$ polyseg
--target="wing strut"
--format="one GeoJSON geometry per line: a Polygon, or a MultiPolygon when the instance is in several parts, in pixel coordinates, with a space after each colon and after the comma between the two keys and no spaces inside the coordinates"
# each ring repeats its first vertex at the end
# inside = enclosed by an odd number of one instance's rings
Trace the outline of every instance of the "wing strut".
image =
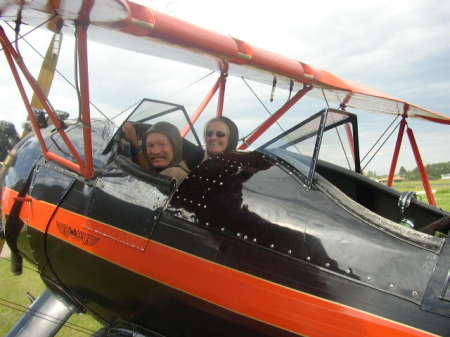
{"type": "Polygon", "coordinates": [[[274,123],[287,111],[303,97],[307,93],[312,89],[312,86],[306,83],[303,88],[300,90],[277,111],[265,121],[247,138],[243,140],[243,144],[239,145],[239,150],[245,150],[255,141],[274,123]]]}
{"type": "MultiPolygon", "coordinates": [[[[222,63],[220,67],[221,71],[220,77],[217,80],[214,85],[209,92],[192,116],[190,118],[193,126],[216,93],[219,88],[219,95],[217,108],[216,115],[221,117],[223,113],[224,97],[225,93],[226,79],[228,75],[228,63],[222,63]]],[[[180,133],[182,137],[185,137],[190,130],[190,124],[187,124],[180,133]]]]}
{"type": "Polygon", "coordinates": [[[407,112],[409,109],[409,105],[405,103],[404,108],[404,113],[401,121],[393,156],[389,173],[388,178],[387,186],[392,187],[395,172],[401,145],[402,143],[405,127],[407,128],[407,133],[412,150],[414,154],[415,158],[421,177],[423,186],[426,193],[429,204],[436,206],[436,202],[434,198],[426,169],[425,169],[413,131],[408,125],[406,120],[407,116],[407,112]]]}
{"type": "Polygon", "coordinates": [[[0,41],[12,73],[14,77],[26,109],[34,131],[40,144],[41,150],[45,158],[56,162],[82,175],[87,179],[91,179],[94,176],[93,167],[91,133],[89,107],[89,102],[87,70],[87,57],[86,53],[87,49],[86,31],[85,27],[79,28],[80,24],[77,24],[77,30],[80,30],[80,40],[77,44],[80,56],[80,74],[83,104],[82,109],[83,132],[85,145],[84,152],[84,161],[66,134],[63,127],[56,114],[53,108],[48,101],[44,93],[23,62],[22,58],[12,46],[2,27],[0,27],[0,41]],[[39,126],[33,113],[32,108],[25,91],[17,69],[16,64],[20,69],[54,125],[61,138],[69,150],[75,162],[69,160],[49,151],[42,136],[39,126]]]}
{"type": "MultiPolygon", "coordinates": [[[[354,141],[352,131],[352,130],[347,122],[345,125],[345,129],[350,148],[351,148],[351,152],[353,157],[353,161],[355,162],[355,154],[354,141]]],[[[346,96],[343,101],[340,105],[340,109],[346,111],[346,106],[353,94],[352,92],[349,92],[346,96]]]]}

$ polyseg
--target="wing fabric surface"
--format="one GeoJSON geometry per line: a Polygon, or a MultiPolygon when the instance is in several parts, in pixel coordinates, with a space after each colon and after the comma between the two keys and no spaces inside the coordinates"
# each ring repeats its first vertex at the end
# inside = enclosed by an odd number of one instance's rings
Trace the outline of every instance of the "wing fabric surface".
{"type": "MultiPolygon", "coordinates": [[[[297,89],[304,84],[311,84],[314,88],[308,95],[325,97],[328,101],[339,105],[343,103],[348,107],[376,112],[402,115],[406,112],[407,117],[418,118],[440,123],[450,124],[450,116],[431,111],[352,81],[347,80],[307,64],[251,45],[235,38],[207,30],[187,22],[143,6],[124,0],[71,0],[49,1],[0,0],[0,14],[4,20],[16,20],[18,10],[22,10],[22,22],[29,24],[36,25],[55,16],[62,20],[65,30],[73,30],[73,20],[89,21],[89,36],[95,40],[115,46],[219,71],[224,62],[228,62],[230,75],[243,76],[247,79],[271,85],[275,75],[277,79],[277,87],[288,89],[292,79],[297,89]]],[[[55,27],[49,24],[48,29],[55,27]]]]}

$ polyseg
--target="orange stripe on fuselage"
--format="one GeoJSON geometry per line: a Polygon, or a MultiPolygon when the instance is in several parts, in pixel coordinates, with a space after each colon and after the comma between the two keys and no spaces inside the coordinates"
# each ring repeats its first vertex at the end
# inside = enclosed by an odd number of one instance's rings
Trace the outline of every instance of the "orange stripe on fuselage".
{"type": "MultiPolygon", "coordinates": [[[[299,335],[314,336],[377,336],[436,336],[430,333],[399,323],[344,305],[289,288],[201,258],[160,243],[152,241],[61,208],[60,208],[47,229],[48,233],[83,250],[131,271],[236,313],[299,335]],[[95,244],[88,244],[75,235],[68,235],[58,228],[57,221],[69,225],[73,233],[87,233],[98,238],[95,244]],[[144,249],[144,239],[147,244],[144,249]]],[[[29,225],[39,230],[44,231],[36,212],[48,208],[47,213],[53,211],[55,206],[38,200],[33,200],[29,225]]],[[[22,218],[25,222],[28,218],[22,218]]]]}

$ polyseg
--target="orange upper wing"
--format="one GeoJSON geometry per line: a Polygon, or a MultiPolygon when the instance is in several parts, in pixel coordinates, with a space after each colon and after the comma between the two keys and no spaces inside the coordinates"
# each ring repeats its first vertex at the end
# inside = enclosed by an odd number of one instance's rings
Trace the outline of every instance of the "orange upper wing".
{"type": "Polygon", "coordinates": [[[291,79],[297,87],[307,83],[315,87],[309,95],[325,96],[329,102],[340,104],[344,103],[347,107],[392,114],[405,114],[409,117],[420,118],[450,125],[450,117],[444,114],[434,112],[349,80],[344,79],[333,74],[296,60],[253,46],[246,42],[208,30],[143,6],[124,0],[47,0],[29,1],[17,0],[0,0],[0,12],[3,19],[15,21],[20,8],[22,12],[22,19],[24,23],[36,25],[48,20],[47,27],[52,30],[55,26],[55,21],[62,20],[65,29],[72,29],[74,20],[82,20],[90,23],[88,34],[91,38],[109,44],[147,54],[175,60],[219,71],[224,61],[229,64],[230,75],[243,76],[248,79],[272,85],[274,75],[277,79],[277,87],[289,88],[291,79]]]}

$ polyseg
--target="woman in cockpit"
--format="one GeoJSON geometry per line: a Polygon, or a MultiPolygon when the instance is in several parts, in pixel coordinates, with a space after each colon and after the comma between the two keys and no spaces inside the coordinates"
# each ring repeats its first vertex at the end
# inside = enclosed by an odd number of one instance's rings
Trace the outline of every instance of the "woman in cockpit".
{"type": "Polygon", "coordinates": [[[204,133],[204,137],[206,148],[205,159],[219,154],[232,152],[236,151],[236,147],[238,142],[238,129],[236,125],[233,121],[226,117],[221,116],[212,119],[206,124],[204,133]]]}

